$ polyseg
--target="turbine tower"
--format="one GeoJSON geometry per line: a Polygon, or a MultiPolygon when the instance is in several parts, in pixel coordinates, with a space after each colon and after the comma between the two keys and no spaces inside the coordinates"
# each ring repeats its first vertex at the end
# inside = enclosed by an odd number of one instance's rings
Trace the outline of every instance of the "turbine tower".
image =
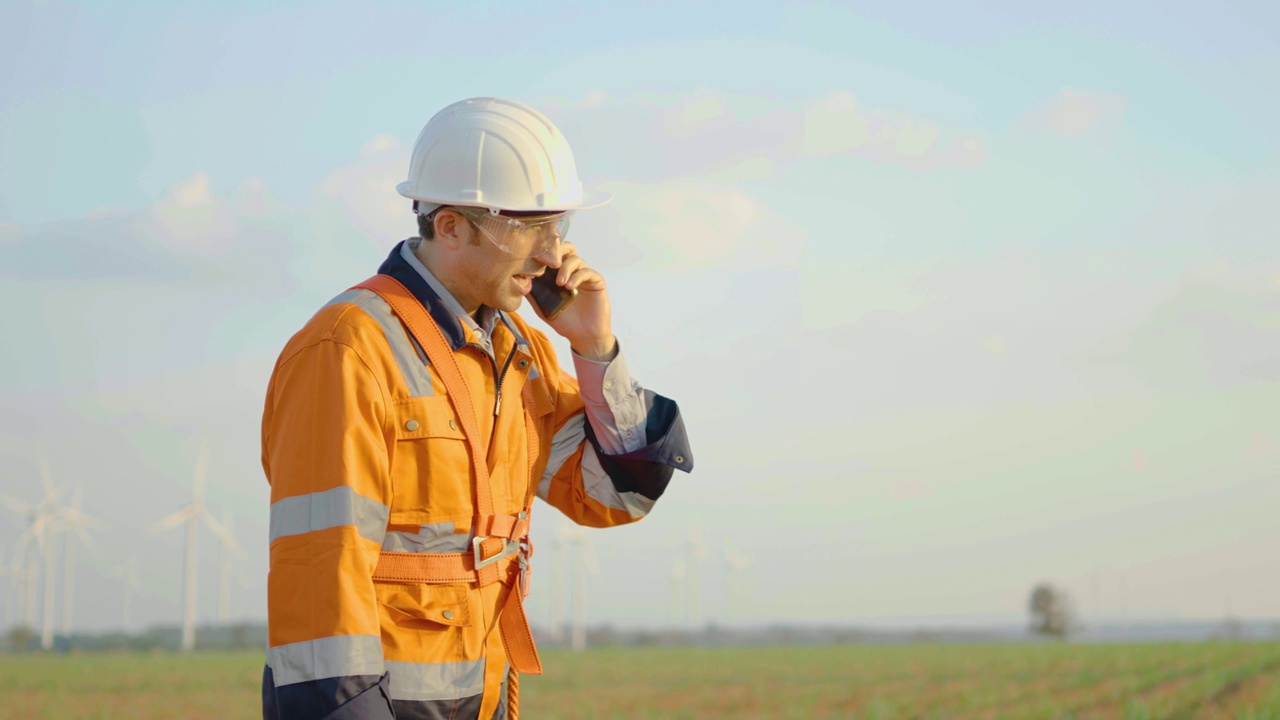
{"type": "Polygon", "coordinates": [[[741,554],[732,546],[727,546],[724,553],[726,565],[725,612],[724,622],[727,628],[740,612],[739,604],[742,590],[743,571],[750,566],[749,560],[741,554]]]}
{"type": "Polygon", "coordinates": [[[38,549],[33,553],[21,535],[15,549],[15,558],[14,565],[15,571],[18,575],[19,597],[22,607],[23,624],[28,628],[35,629],[37,618],[37,604],[39,565],[39,558],[41,554],[38,549]]]}
{"type": "Polygon", "coordinates": [[[688,623],[688,607],[684,597],[684,592],[686,588],[686,575],[685,560],[683,555],[684,551],[682,547],[677,549],[673,562],[671,573],[670,596],[670,602],[669,606],[673,628],[677,628],[688,623]]]}
{"type": "Polygon", "coordinates": [[[220,568],[218,618],[220,624],[225,626],[230,623],[232,567],[231,560],[232,555],[239,559],[244,559],[244,552],[234,538],[232,531],[233,526],[230,512],[224,511],[221,530],[211,525],[210,527],[219,541],[219,554],[220,568]]]}
{"type": "Polygon", "coordinates": [[[570,567],[572,575],[572,616],[571,643],[574,650],[584,650],[586,646],[586,573],[597,574],[600,569],[586,530],[580,527],[563,527],[559,534],[567,541],[570,552],[570,567]]]}
{"type": "Polygon", "coordinates": [[[193,501],[153,525],[150,532],[156,534],[185,523],[185,541],[183,595],[184,608],[181,647],[182,652],[189,652],[195,647],[196,581],[197,577],[196,553],[197,531],[198,525],[203,522],[217,537],[229,536],[217,521],[210,516],[204,504],[204,492],[208,455],[207,442],[201,446],[196,466],[193,484],[193,501]]]}
{"type": "MultiPolygon", "coordinates": [[[[13,609],[13,598],[11,593],[3,592],[3,604],[4,612],[0,616],[0,627],[7,628],[14,624],[10,616],[13,609]]],[[[10,590],[12,589],[14,579],[10,567],[3,563],[4,551],[8,548],[0,547],[0,577],[9,577],[10,581],[10,590]]]]}
{"type": "Polygon", "coordinates": [[[132,596],[140,590],[140,584],[137,572],[137,555],[132,555],[125,564],[113,568],[108,572],[109,576],[120,578],[124,584],[123,599],[123,627],[125,634],[129,632],[131,626],[130,607],[132,596]]]}
{"type": "Polygon", "coordinates": [[[562,522],[557,522],[556,528],[551,541],[551,572],[549,637],[556,643],[563,642],[565,627],[563,595],[566,581],[566,570],[564,566],[567,554],[567,537],[565,533],[567,529],[562,522]]]}
{"type": "Polygon", "coordinates": [[[691,629],[696,629],[703,622],[701,607],[701,585],[700,566],[706,555],[701,533],[698,527],[695,523],[691,528],[685,546],[688,555],[686,576],[687,586],[685,598],[688,605],[687,618],[691,629]]]}
{"type": "Polygon", "coordinates": [[[96,558],[97,551],[87,533],[86,528],[102,529],[106,527],[105,523],[84,513],[81,509],[82,493],[81,487],[77,486],[73,493],[70,504],[63,513],[61,529],[68,532],[65,538],[64,597],[62,624],[62,634],[66,637],[70,637],[72,630],[73,595],[75,566],[74,557],[76,538],[70,537],[73,531],[81,544],[96,558]]]}

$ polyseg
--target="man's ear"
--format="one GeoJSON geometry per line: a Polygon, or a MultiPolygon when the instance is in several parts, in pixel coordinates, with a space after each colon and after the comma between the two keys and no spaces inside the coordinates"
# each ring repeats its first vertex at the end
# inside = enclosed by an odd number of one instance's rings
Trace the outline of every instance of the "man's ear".
{"type": "Polygon", "coordinates": [[[466,219],[456,212],[446,209],[442,209],[436,213],[433,221],[434,239],[451,249],[455,249],[470,242],[470,226],[466,219]]]}

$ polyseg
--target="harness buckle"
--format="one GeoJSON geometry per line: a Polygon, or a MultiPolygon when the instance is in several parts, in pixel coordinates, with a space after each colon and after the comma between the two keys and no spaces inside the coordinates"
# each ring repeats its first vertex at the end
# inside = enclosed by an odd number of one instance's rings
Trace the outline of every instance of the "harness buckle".
{"type": "Polygon", "coordinates": [[[477,571],[489,565],[495,563],[506,555],[506,542],[503,547],[494,556],[487,559],[483,558],[482,543],[489,537],[477,536],[472,539],[474,564],[477,571]]]}
{"type": "Polygon", "coordinates": [[[518,565],[519,571],[519,588],[514,590],[520,592],[526,597],[529,590],[528,580],[529,576],[529,558],[532,553],[532,540],[526,537],[523,541],[519,543],[518,565]]]}

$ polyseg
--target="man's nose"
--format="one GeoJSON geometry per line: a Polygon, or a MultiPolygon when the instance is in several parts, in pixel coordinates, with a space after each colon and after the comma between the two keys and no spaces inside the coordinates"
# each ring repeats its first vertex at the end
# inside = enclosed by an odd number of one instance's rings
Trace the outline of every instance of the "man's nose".
{"type": "Polygon", "coordinates": [[[532,257],[533,259],[549,268],[557,269],[561,266],[560,247],[560,243],[557,241],[550,244],[532,257]]]}

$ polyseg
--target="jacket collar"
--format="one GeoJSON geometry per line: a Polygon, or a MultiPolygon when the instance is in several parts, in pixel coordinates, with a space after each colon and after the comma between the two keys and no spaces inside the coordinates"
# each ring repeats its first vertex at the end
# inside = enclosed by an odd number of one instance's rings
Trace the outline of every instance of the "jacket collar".
{"type": "MultiPolygon", "coordinates": [[[[480,326],[463,311],[460,305],[428,270],[417,261],[401,241],[392,250],[388,257],[378,269],[378,273],[393,277],[408,289],[430,314],[449,342],[452,350],[456,352],[469,342],[464,322],[472,326],[473,334],[480,326]]],[[[482,307],[482,316],[485,320],[483,329],[491,336],[499,320],[515,336],[517,346],[527,345],[528,341],[523,337],[507,313],[488,307],[482,307]]]]}
{"type": "Polygon", "coordinates": [[[378,269],[378,274],[388,275],[405,286],[425,308],[442,331],[449,342],[452,350],[457,351],[466,344],[466,335],[460,319],[431,285],[424,276],[405,259],[401,251],[404,242],[400,241],[392,250],[387,258],[378,269]]]}

